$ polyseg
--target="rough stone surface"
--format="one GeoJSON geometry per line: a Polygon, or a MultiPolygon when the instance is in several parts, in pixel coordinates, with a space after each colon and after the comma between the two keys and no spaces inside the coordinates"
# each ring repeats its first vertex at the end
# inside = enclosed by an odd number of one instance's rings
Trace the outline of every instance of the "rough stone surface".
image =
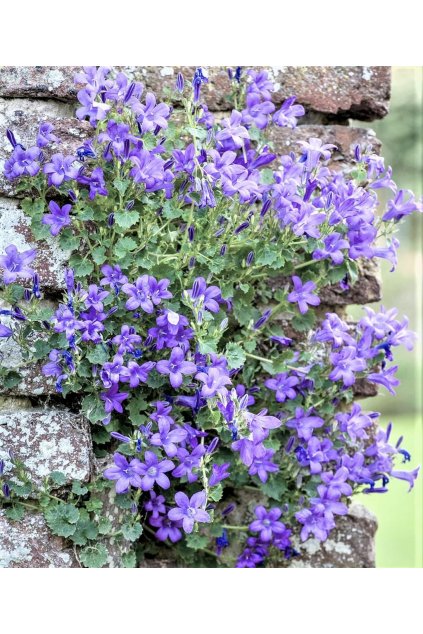
{"type": "Polygon", "coordinates": [[[381,144],[371,129],[356,128],[339,125],[300,125],[293,130],[286,128],[279,128],[275,126],[271,126],[268,131],[270,140],[274,143],[274,147],[277,153],[286,154],[292,151],[299,155],[301,151],[300,141],[307,141],[312,137],[321,138],[323,142],[335,145],[338,149],[333,151],[329,166],[335,169],[351,162],[354,156],[354,150],[357,145],[363,148],[371,146],[376,154],[380,152],[381,144]]]}
{"type": "MultiPolygon", "coordinates": [[[[0,98],[0,194],[11,196],[16,195],[13,183],[6,180],[3,175],[3,164],[10,154],[11,150],[10,144],[6,137],[6,130],[9,128],[13,130],[16,140],[26,147],[35,144],[39,123],[43,121],[50,121],[55,127],[55,131],[62,141],[60,145],[54,147],[52,151],[59,151],[65,154],[72,154],[92,128],[88,122],[77,120],[73,118],[76,104],[70,103],[66,104],[51,100],[8,99],[0,98]]],[[[45,152],[47,158],[49,152],[45,152]]]]}
{"type": "MultiPolygon", "coordinates": [[[[296,95],[298,99],[307,109],[343,119],[350,117],[358,119],[371,120],[385,116],[388,110],[387,105],[390,95],[390,66],[283,66],[267,68],[276,85],[276,92],[273,96],[275,103],[279,104],[289,96],[296,95]]],[[[73,78],[78,68],[73,66],[61,67],[48,66],[42,67],[15,67],[5,66],[0,69],[0,94],[6,97],[23,97],[68,100],[74,99],[76,94],[73,78]]],[[[192,79],[195,67],[163,66],[145,67],[119,67],[143,82],[147,90],[153,90],[158,96],[164,96],[164,91],[174,87],[177,74],[180,70],[188,82],[192,79]]],[[[226,67],[210,67],[208,70],[210,82],[202,87],[202,93],[210,108],[214,110],[225,110],[228,106],[225,96],[230,88],[226,67]]]]}
{"type": "Polygon", "coordinates": [[[49,530],[42,515],[38,513],[28,513],[18,522],[9,520],[5,515],[4,511],[0,511],[0,568],[66,568],[79,567],[73,551],[65,547],[64,542],[60,537],[53,536],[49,530]]]}
{"type": "Polygon", "coordinates": [[[382,296],[381,291],[381,285],[380,270],[376,262],[371,260],[363,260],[359,262],[359,278],[355,284],[346,292],[338,285],[329,286],[322,289],[320,293],[321,303],[332,306],[342,306],[356,304],[366,304],[380,301],[382,296]]]}
{"type": "Polygon", "coordinates": [[[323,544],[312,538],[302,543],[294,539],[294,548],[301,553],[301,557],[293,557],[285,567],[294,568],[375,568],[375,549],[374,538],[377,528],[377,518],[365,506],[355,504],[350,507],[348,515],[337,518],[337,526],[330,534],[328,539],[323,544]]]}
{"type": "Polygon", "coordinates": [[[12,467],[8,453],[11,449],[15,456],[24,463],[29,474],[35,484],[40,484],[43,478],[53,471],[59,471],[65,474],[69,483],[74,479],[85,482],[89,480],[92,470],[92,450],[88,424],[83,416],[73,414],[67,410],[34,408],[27,410],[1,410],[0,415],[0,458],[5,459],[5,473],[11,471],[12,467]]]}
{"type": "Polygon", "coordinates": [[[41,286],[45,289],[57,289],[62,287],[64,283],[63,275],[65,266],[70,255],[58,247],[57,239],[50,237],[45,241],[35,241],[31,231],[31,221],[20,208],[18,200],[0,197],[0,253],[4,253],[5,248],[13,243],[19,251],[37,248],[37,256],[33,263],[33,267],[39,275],[41,286]]]}

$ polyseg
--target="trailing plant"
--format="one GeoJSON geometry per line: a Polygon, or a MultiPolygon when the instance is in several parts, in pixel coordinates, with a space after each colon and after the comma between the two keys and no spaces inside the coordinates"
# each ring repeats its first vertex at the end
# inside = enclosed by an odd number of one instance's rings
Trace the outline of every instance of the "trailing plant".
{"type": "MultiPolygon", "coordinates": [[[[41,123],[35,145],[26,148],[8,131],[12,151],[3,171],[19,191],[32,193],[21,202],[37,241],[52,236],[69,255],[63,295],[55,309],[46,304],[42,281],[33,269],[36,249],[21,252],[11,244],[1,256],[3,310],[0,337],[15,339],[27,364],[41,362],[43,375],[54,378],[57,390],[66,400],[73,394],[91,424],[97,458],[113,457],[101,475],[87,486],[76,483],[60,497],[51,497],[51,479],[32,496],[44,512],[50,529],[82,548],[83,565],[105,565],[108,548],[97,540],[109,530],[97,493],[115,485],[117,503],[129,513],[117,537],[133,540],[139,557],[157,550],[152,538],[172,546],[173,553],[189,565],[264,566],[270,554],[280,550],[287,559],[295,554],[292,537],[326,539],[356,492],[384,493],[391,477],[407,480],[411,490],[419,469],[405,471],[396,463],[411,460],[401,441],[391,443],[391,426],[380,428],[378,412],[366,412],[353,400],[355,383],[364,380],[381,385],[394,395],[397,366],[393,365],[393,348],[402,344],[411,350],[414,336],[394,310],[365,308],[365,316],[355,325],[321,305],[321,291],[330,284],[346,294],[359,278],[361,261],[386,257],[395,269],[398,240],[393,236],[403,218],[423,208],[410,191],[398,190],[388,166],[369,148],[356,148],[353,164],[335,172],[328,164],[336,148],[314,137],[298,144],[299,153],[278,156],[268,134],[271,126],[294,128],[305,110],[292,96],[277,110],[271,99],[273,84],[266,71],[229,71],[231,116],[216,122],[201,97],[201,86],[209,80],[200,67],[189,85],[180,74],[171,97],[175,111],[136,81],[107,67],[87,67],[74,78],[79,87],[77,118],[89,120],[93,131],[73,155],[63,155],[51,122],[41,123]],[[244,525],[231,523],[234,499],[246,490],[256,499],[255,517],[244,525]],[[385,209],[381,210],[377,195],[380,188],[393,193],[385,209]],[[238,553],[227,547],[237,533],[238,553]]],[[[3,482],[3,501],[9,516],[18,519],[26,502],[10,474],[3,482]]],[[[6,388],[20,381],[19,373],[1,368],[6,388]]],[[[128,554],[127,563],[135,565],[135,554],[128,554]]]]}

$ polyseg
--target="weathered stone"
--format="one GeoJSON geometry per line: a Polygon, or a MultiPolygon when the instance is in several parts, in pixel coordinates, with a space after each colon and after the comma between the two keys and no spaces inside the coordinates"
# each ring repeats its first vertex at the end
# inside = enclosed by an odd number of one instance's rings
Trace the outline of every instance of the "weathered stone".
{"type": "Polygon", "coordinates": [[[366,304],[380,301],[382,296],[381,293],[381,285],[380,270],[378,264],[373,260],[361,260],[358,262],[359,268],[359,277],[356,283],[352,285],[348,291],[344,291],[339,284],[325,287],[321,290],[319,294],[322,304],[326,304],[332,306],[342,306],[356,304],[366,304]]]}
{"type": "Polygon", "coordinates": [[[46,241],[35,241],[31,231],[31,221],[19,207],[19,200],[0,197],[0,253],[4,253],[5,248],[13,243],[19,251],[37,248],[37,256],[32,265],[39,275],[41,286],[46,289],[57,289],[62,287],[64,283],[63,275],[65,266],[70,255],[58,247],[57,240],[49,236],[46,241]]]}
{"type": "MultiPolygon", "coordinates": [[[[351,117],[358,119],[371,120],[385,116],[388,111],[388,102],[390,95],[390,66],[287,66],[283,67],[265,67],[275,82],[276,91],[273,98],[277,105],[293,94],[309,110],[344,119],[351,117]]],[[[17,67],[3,66],[0,70],[0,96],[9,97],[54,98],[60,100],[74,100],[76,92],[73,79],[78,68],[73,66],[17,67]]],[[[177,73],[181,71],[188,82],[192,79],[195,67],[179,66],[152,66],[148,67],[126,66],[115,68],[120,69],[144,83],[146,90],[152,90],[161,98],[167,97],[166,91],[174,89],[177,73]]],[[[226,67],[210,67],[208,71],[209,75],[209,83],[202,86],[202,96],[212,110],[228,110],[227,94],[231,91],[226,67]]]]}
{"type": "Polygon", "coordinates": [[[293,543],[295,549],[300,553],[300,557],[295,557],[286,562],[279,562],[283,567],[298,568],[375,568],[375,545],[374,538],[377,528],[377,520],[375,515],[362,505],[355,504],[350,507],[348,515],[337,517],[335,529],[329,534],[329,538],[322,543],[313,538],[309,538],[305,543],[294,538],[293,543]]]}
{"type": "Polygon", "coordinates": [[[0,95],[4,97],[35,98],[54,99],[67,101],[71,99],[75,99],[77,91],[73,79],[76,72],[80,71],[81,67],[71,66],[2,66],[0,69],[0,95]]]}
{"type": "Polygon", "coordinates": [[[298,155],[301,153],[300,141],[307,141],[312,137],[320,138],[325,143],[336,145],[337,149],[333,151],[329,165],[336,170],[337,165],[344,167],[345,163],[351,163],[354,157],[354,150],[357,145],[363,148],[371,146],[374,153],[379,154],[381,146],[380,141],[376,137],[374,132],[369,129],[358,128],[339,125],[299,125],[296,129],[280,128],[271,125],[268,130],[269,139],[273,142],[275,151],[279,154],[286,154],[292,151],[298,155]]]}
{"type": "Polygon", "coordinates": [[[65,547],[64,540],[51,534],[45,522],[43,515],[38,513],[28,513],[18,522],[10,520],[6,517],[5,512],[0,509],[0,568],[65,568],[80,567],[72,550],[65,547]]]}
{"type": "Polygon", "coordinates": [[[75,104],[66,104],[51,100],[41,100],[31,101],[24,99],[6,99],[0,98],[0,195],[16,196],[14,185],[3,176],[3,168],[4,162],[9,156],[12,149],[6,135],[6,130],[10,128],[13,132],[17,141],[28,147],[35,144],[40,122],[47,121],[55,125],[55,132],[61,140],[60,145],[54,146],[53,150],[49,147],[44,152],[47,158],[53,151],[65,154],[73,154],[82,141],[92,129],[88,122],[78,120],[74,118],[75,104]]]}
{"type": "Polygon", "coordinates": [[[53,471],[61,471],[67,478],[67,483],[73,480],[88,481],[92,470],[92,449],[88,423],[83,416],[74,414],[66,410],[33,408],[26,410],[1,410],[0,415],[0,458],[5,459],[5,472],[10,473],[13,480],[13,466],[7,453],[11,450],[18,459],[23,462],[32,480],[36,485],[40,484],[43,478],[53,471]]]}
{"type": "MultiPolygon", "coordinates": [[[[117,537],[103,536],[98,539],[106,548],[108,552],[107,563],[105,567],[114,568],[123,568],[122,557],[130,551],[132,546],[131,542],[120,535],[117,537]]],[[[116,493],[114,486],[105,490],[97,496],[102,500],[103,504],[101,515],[110,521],[112,533],[121,531],[125,511],[118,507],[115,502],[116,493]]],[[[113,461],[110,456],[105,458],[95,460],[95,467],[97,475],[102,474],[105,469],[113,465],[113,461]]]]}

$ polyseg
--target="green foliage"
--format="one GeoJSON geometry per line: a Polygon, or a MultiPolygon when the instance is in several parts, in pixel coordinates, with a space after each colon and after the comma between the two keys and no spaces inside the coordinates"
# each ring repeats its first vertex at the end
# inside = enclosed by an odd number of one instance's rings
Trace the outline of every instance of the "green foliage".
{"type": "Polygon", "coordinates": [[[57,504],[50,506],[45,513],[45,518],[49,527],[54,534],[64,537],[70,537],[76,530],[76,526],[80,516],[79,510],[73,504],[58,503],[57,504]]]}
{"type": "Polygon", "coordinates": [[[95,545],[91,545],[86,547],[81,550],[79,554],[79,558],[82,564],[88,568],[102,568],[107,562],[108,556],[108,552],[104,544],[98,543],[95,545]]]}

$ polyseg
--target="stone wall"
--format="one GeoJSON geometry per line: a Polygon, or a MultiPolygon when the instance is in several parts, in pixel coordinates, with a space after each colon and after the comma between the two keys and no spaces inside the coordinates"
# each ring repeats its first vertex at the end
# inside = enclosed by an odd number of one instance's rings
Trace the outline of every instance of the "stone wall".
{"type": "MultiPolygon", "coordinates": [[[[390,67],[281,67],[268,69],[276,83],[275,104],[294,94],[307,111],[296,130],[272,128],[273,141],[278,152],[298,151],[298,141],[317,137],[338,147],[332,158],[332,166],[336,169],[350,162],[356,145],[372,145],[377,153],[381,145],[371,130],[348,126],[349,118],[370,121],[387,115],[390,92],[390,67]]],[[[54,470],[60,470],[71,479],[87,481],[95,469],[88,422],[57,404],[53,382],[40,374],[39,367],[30,367],[22,370],[23,380],[9,391],[0,386],[0,458],[8,459],[7,451],[11,448],[26,465],[35,480],[54,470]]],[[[91,129],[87,122],[80,122],[73,118],[76,94],[73,77],[77,67],[0,67],[0,171],[10,149],[4,132],[11,127],[17,140],[28,146],[34,142],[39,122],[46,120],[53,122],[65,153],[74,151],[91,129]]],[[[40,514],[28,514],[21,522],[11,522],[0,510],[0,567],[74,567],[79,565],[76,553],[67,549],[61,539],[50,534],[40,514]]],[[[302,547],[303,557],[291,565],[319,567],[370,567],[374,565],[373,539],[376,528],[375,519],[360,507],[353,507],[349,516],[343,518],[322,549],[311,539],[302,547]]],[[[20,194],[0,175],[0,253],[7,244],[14,243],[21,250],[35,246],[28,219],[20,207],[20,194]]],[[[346,304],[363,304],[380,300],[380,284],[375,266],[367,266],[362,269],[360,278],[348,293],[340,295],[334,288],[325,289],[324,306],[341,311],[346,304]]],[[[48,298],[61,291],[67,254],[59,251],[52,240],[38,245],[39,254],[35,265],[48,298]]],[[[124,67],[125,71],[159,94],[164,94],[166,87],[173,87],[177,73],[181,70],[186,78],[192,76],[194,67],[124,67]]],[[[209,83],[204,87],[203,94],[210,109],[218,113],[229,109],[223,97],[230,88],[225,68],[209,68],[209,83]]],[[[19,351],[9,342],[0,342],[0,362],[11,368],[18,368],[22,363],[19,351]]],[[[372,385],[358,383],[356,397],[373,395],[372,385]]],[[[159,561],[153,565],[174,565],[170,562],[159,561]]],[[[109,566],[116,565],[116,558],[110,557],[109,566]]]]}

